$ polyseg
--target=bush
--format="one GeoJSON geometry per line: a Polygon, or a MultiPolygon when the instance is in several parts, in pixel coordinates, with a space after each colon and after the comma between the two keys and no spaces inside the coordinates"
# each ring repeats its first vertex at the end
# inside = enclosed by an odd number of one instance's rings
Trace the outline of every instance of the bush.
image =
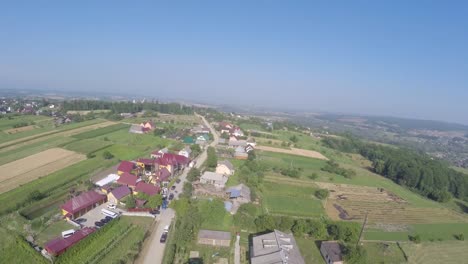
{"type": "Polygon", "coordinates": [[[309,176],[310,179],[315,180],[318,178],[318,174],[314,172],[315,173],[313,173],[310,175],[309,176]]]}
{"type": "Polygon", "coordinates": [[[328,198],[329,194],[329,191],[326,189],[320,189],[315,192],[315,195],[318,199],[323,200],[327,198],[328,198]]]}
{"type": "Polygon", "coordinates": [[[103,152],[102,156],[104,157],[102,158],[109,160],[107,159],[111,159],[115,156],[113,154],[108,151],[104,151],[106,152],[103,152]]]}
{"type": "Polygon", "coordinates": [[[413,235],[415,236],[411,235],[408,235],[409,240],[417,244],[419,244],[421,241],[420,235],[413,235]]]}
{"type": "Polygon", "coordinates": [[[458,234],[454,235],[454,236],[457,240],[464,241],[464,235],[465,234],[462,233],[458,234]]]}

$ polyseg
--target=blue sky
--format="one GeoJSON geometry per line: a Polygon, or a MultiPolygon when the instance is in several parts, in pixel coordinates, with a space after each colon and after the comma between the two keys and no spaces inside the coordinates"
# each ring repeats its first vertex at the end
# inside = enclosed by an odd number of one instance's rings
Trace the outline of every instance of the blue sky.
{"type": "Polygon", "coordinates": [[[146,94],[150,97],[193,99],[200,101],[314,110],[423,118],[468,123],[468,39],[468,4],[463,1],[367,1],[289,1],[169,1],[165,3],[152,1],[10,1],[0,3],[0,88],[15,88],[93,91],[146,94]]]}

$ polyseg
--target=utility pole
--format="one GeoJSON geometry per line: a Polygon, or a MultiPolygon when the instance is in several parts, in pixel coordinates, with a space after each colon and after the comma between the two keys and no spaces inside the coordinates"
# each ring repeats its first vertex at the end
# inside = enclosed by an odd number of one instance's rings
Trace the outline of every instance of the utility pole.
{"type": "Polygon", "coordinates": [[[366,215],[361,229],[358,241],[357,240],[357,245],[356,245],[357,247],[360,243],[363,235],[364,230],[368,220],[368,212],[366,212],[366,215]]]}

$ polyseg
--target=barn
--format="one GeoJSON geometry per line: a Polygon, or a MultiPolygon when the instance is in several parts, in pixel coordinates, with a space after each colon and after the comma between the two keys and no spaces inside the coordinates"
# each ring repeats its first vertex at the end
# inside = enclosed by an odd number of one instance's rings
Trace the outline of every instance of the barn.
{"type": "Polygon", "coordinates": [[[83,215],[89,211],[97,206],[106,202],[107,201],[107,197],[94,191],[89,191],[81,194],[69,200],[61,206],[62,211],[62,215],[69,219],[75,219],[83,215]]]}
{"type": "Polygon", "coordinates": [[[199,244],[214,246],[230,247],[231,237],[231,233],[227,232],[208,230],[200,230],[198,234],[198,244],[199,244]]]}

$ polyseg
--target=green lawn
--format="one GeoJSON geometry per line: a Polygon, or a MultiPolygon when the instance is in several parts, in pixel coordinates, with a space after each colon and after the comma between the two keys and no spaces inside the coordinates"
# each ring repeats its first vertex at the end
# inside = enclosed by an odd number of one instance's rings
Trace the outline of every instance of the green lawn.
{"type": "Polygon", "coordinates": [[[448,224],[416,224],[409,226],[408,231],[406,232],[385,232],[381,230],[370,230],[366,231],[364,236],[366,240],[374,240],[397,241],[408,241],[408,235],[412,235],[419,234],[423,241],[437,240],[441,239],[445,241],[446,240],[456,240],[454,235],[462,233],[466,237],[468,237],[468,223],[452,223],[448,224]]]}
{"type": "Polygon", "coordinates": [[[48,226],[42,230],[38,233],[36,238],[35,239],[37,244],[43,247],[49,240],[59,237],[61,237],[61,232],[66,230],[75,229],[76,229],[76,227],[68,223],[64,220],[60,220],[58,221],[53,223],[48,226]]]}
{"type": "Polygon", "coordinates": [[[0,129],[1,131],[11,129],[16,124],[23,123],[34,123],[38,121],[41,121],[51,119],[51,118],[46,116],[26,115],[21,115],[17,116],[11,116],[12,119],[9,119],[7,116],[0,118],[0,129]]]}
{"type": "Polygon", "coordinates": [[[96,151],[107,147],[113,144],[112,142],[100,140],[90,139],[84,139],[82,140],[77,140],[70,143],[64,146],[66,149],[85,154],[91,153],[96,151]]]}
{"type": "Polygon", "coordinates": [[[285,215],[296,216],[313,217],[317,217],[324,216],[325,212],[322,203],[318,200],[313,199],[309,198],[297,198],[288,196],[272,195],[265,195],[263,198],[263,202],[265,209],[268,213],[285,215]]]}
{"type": "Polygon", "coordinates": [[[27,263],[44,264],[48,264],[49,262],[37,252],[21,237],[14,234],[6,229],[0,228],[0,254],[2,263],[27,263]]]}
{"type": "Polygon", "coordinates": [[[442,242],[427,242],[419,244],[409,243],[401,243],[403,249],[408,256],[408,264],[430,264],[453,263],[466,263],[466,260],[468,260],[468,241],[444,241],[442,242]]]}
{"type": "Polygon", "coordinates": [[[130,126],[129,125],[118,123],[120,124],[117,124],[101,128],[90,131],[87,131],[73,136],[74,138],[81,139],[89,139],[108,134],[115,131],[122,130],[128,130],[130,126]]]}
{"type": "Polygon", "coordinates": [[[366,249],[367,257],[367,263],[378,263],[393,264],[397,264],[406,263],[403,251],[394,243],[364,243],[364,248],[366,249]]]}
{"type": "Polygon", "coordinates": [[[301,254],[304,259],[306,264],[325,264],[325,262],[322,256],[315,240],[310,238],[296,237],[295,238],[296,242],[300,250],[301,254]]]}

